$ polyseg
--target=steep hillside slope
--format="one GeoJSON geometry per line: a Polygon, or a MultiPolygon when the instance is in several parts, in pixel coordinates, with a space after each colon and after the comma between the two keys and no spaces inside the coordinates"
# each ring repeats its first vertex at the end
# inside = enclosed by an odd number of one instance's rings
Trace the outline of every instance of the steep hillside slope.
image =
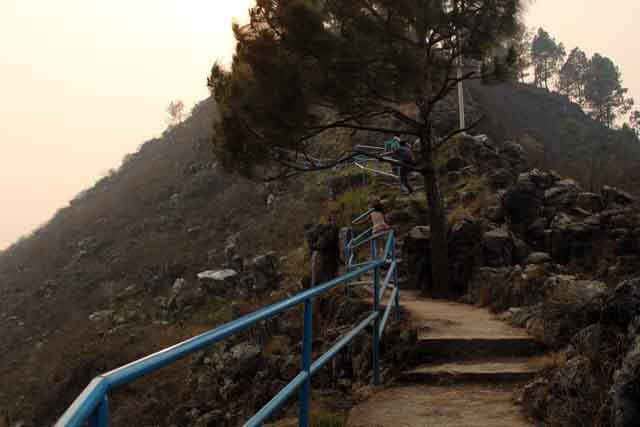
{"type": "Polygon", "coordinates": [[[60,210],[47,224],[6,250],[0,258],[0,420],[4,408],[16,419],[50,421],[96,374],[183,339],[228,319],[228,301],[209,300],[201,316],[178,323],[164,321],[158,299],[170,295],[172,286],[178,277],[194,283],[198,272],[223,265],[225,244],[233,236],[239,255],[251,258],[273,249],[282,257],[303,244],[303,224],[318,220],[320,204],[324,201],[324,188],[305,181],[290,182],[269,188],[229,174],[218,168],[209,143],[211,122],[215,107],[211,101],[205,101],[195,109],[192,117],[160,138],[145,143],[137,153],[127,156],[122,166],[60,210]],[[109,312],[113,322],[101,321],[100,312],[109,312]],[[272,209],[266,207],[268,194],[276,196],[272,209]]]}
{"type": "Polygon", "coordinates": [[[518,84],[484,85],[471,83],[469,90],[474,102],[486,118],[478,130],[499,141],[510,139],[519,141],[528,151],[530,159],[538,167],[553,169],[564,175],[577,179],[586,187],[593,191],[597,191],[604,185],[614,185],[631,191],[636,189],[640,179],[640,145],[637,140],[617,130],[609,129],[587,116],[578,105],[571,102],[564,96],[528,85],[518,84]]]}

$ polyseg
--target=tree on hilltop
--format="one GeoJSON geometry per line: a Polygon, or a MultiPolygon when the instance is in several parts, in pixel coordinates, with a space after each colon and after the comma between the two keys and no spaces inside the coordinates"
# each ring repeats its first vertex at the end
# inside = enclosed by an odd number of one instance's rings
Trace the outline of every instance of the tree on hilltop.
{"type": "MultiPolygon", "coordinates": [[[[463,80],[505,76],[515,58],[513,49],[504,50],[504,44],[515,35],[519,27],[520,0],[257,0],[247,25],[233,25],[237,44],[231,71],[215,65],[207,82],[219,106],[221,120],[217,123],[214,145],[223,164],[249,175],[277,166],[281,175],[300,173],[310,170],[296,159],[311,159],[331,132],[341,129],[353,133],[388,135],[398,134],[419,139],[420,163],[404,166],[423,175],[428,200],[432,239],[432,289],[436,296],[449,294],[449,271],[446,220],[435,164],[438,147],[465,129],[452,129],[440,138],[434,134],[434,116],[437,107],[463,80]],[[459,75],[457,65],[461,60],[464,64],[459,75]]],[[[355,149],[346,149],[312,169],[329,168],[358,154],[355,149]]]]}
{"type": "Polygon", "coordinates": [[[544,29],[540,28],[533,39],[531,49],[531,55],[534,68],[534,84],[538,87],[543,87],[548,90],[554,75],[558,72],[560,65],[566,54],[563,43],[557,43],[555,39],[544,29]]]}
{"type": "Polygon", "coordinates": [[[630,119],[630,125],[631,129],[633,129],[637,136],[640,138],[640,111],[636,111],[631,112],[630,119]]]}
{"type": "Polygon", "coordinates": [[[170,102],[170,103],[166,110],[168,115],[167,122],[170,129],[178,125],[184,121],[186,113],[185,112],[185,106],[182,100],[175,100],[170,102]]]}
{"type": "Polygon", "coordinates": [[[633,106],[634,102],[632,98],[627,98],[628,89],[622,87],[621,75],[619,69],[611,59],[596,53],[591,59],[589,69],[586,75],[585,90],[585,97],[592,117],[609,127],[613,127],[616,119],[619,115],[623,115],[629,112],[633,106]]]}
{"type": "Polygon", "coordinates": [[[590,66],[590,62],[586,54],[580,48],[576,47],[570,53],[565,63],[560,70],[559,74],[558,91],[583,107],[585,106],[585,91],[586,77],[590,66]]]}

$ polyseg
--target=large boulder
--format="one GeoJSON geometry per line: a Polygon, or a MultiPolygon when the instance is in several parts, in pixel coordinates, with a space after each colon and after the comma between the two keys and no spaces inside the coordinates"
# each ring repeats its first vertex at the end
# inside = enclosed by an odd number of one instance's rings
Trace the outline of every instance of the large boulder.
{"type": "Polygon", "coordinates": [[[402,250],[402,258],[406,260],[407,278],[409,288],[416,289],[426,289],[427,285],[431,280],[430,256],[431,250],[431,234],[430,227],[426,226],[416,226],[409,231],[404,240],[404,244],[402,250]]]}
{"type": "Polygon", "coordinates": [[[533,252],[525,259],[524,264],[527,265],[533,264],[534,265],[540,264],[544,264],[552,261],[552,258],[548,253],[544,252],[533,252]]]}
{"type": "Polygon", "coordinates": [[[568,179],[556,182],[553,187],[545,191],[544,196],[544,201],[545,205],[552,207],[555,209],[567,209],[572,207],[575,205],[578,198],[579,188],[578,184],[572,180],[568,179]]]}
{"type": "Polygon", "coordinates": [[[634,427],[640,425],[640,316],[634,320],[634,324],[630,328],[629,333],[629,337],[631,344],[620,368],[614,373],[614,383],[610,393],[612,397],[612,422],[615,427],[634,427]]]}
{"type": "Polygon", "coordinates": [[[459,172],[464,168],[468,165],[467,164],[463,158],[455,156],[452,156],[446,163],[446,170],[449,172],[459,172]]]}
{"type": "Polygon", "coordinates": [[[516,254],[516,246],[514,236],[505,228],[497,228],[484,234],[482,241],[482,249],[483,265],[493,267],[509,266],[515,264],[516,254]]]}
{"type": "Polygon", "coordinates": [[[553,270],[551,266],[545,265],[529,265],[524,268],[520,266],[497,268],[480,268],[471,281],[465,298],[467,302],[482,306],[487,306],[494,312],[502,312],[511,308],[520,307],[534,306],[544,300],[544,283],[553,270]]]}
{"type": "Polygon", "coordinates": [[[502,203],[506,218],[514,231],[520,233],[524,233],[527,229],[535,220],[539,218],[543,204],[542,198],[539,190],[535,184],[530,181],[524,180],[518,182],[507,190],[502,199],[502,203]]]}
{"type": "Polygon", "coordinates": [[[455,220],[450,228],[448,236],[449,261],[451,287],[455,294],[461,295],[466,292],[469,280],[471,279],[480,261],[481,247],[480,242],[482,241],[483,227],[481,221],[474,217],[470,216],[463,216],[455,220]]]}
{"type": "Polygon", "coordinates": [[[254,258],[247,268],[247,273],[245,277],[245,281],[253,291],[259,294],[279,287],[281,278],[280,269],[280,261],[275,252],[270,252],[268,253],[254,258]]]}
{"type": "Polygon", "coordinates": [[[507,157],[507,158],[516,163],[526,163],[526,152],[524,148],[519,144],[512,141],[507,141],[503,143],[501,149],[501,153],[507,157]]]}
{"type": "Polygon", "coordinates": [[[633,319],[640,316],[640,277],[634,279],[625,281],[619,284],[607,297],[604,303],[601,318],[601,322],[606,325],[615,326],[622,329],[626,329],[633,319]]]}
{"type": "Polygon", "coordinates": [[[602,304],[607,292],[606,284],[596,281],[578,280],[575,276],[565,275],[556,275],[549,278],[544,284],[544,298],[543,311],[544,333],[543,340],[545,344],[552,348],[558,349],[566,345],[574,334],[586,327],[599,321],[602,304]]]}
{"type": "Polygon", "coordinates": [[[562,179],[560,176],[553,172],[544,172],[537,169],[534,169],[530,171],[519,175],[518,180],[520,182],[530,182],[534,184],[537,188],[543,191],[553,187],[555,183],[556,183],[562,179]]]}
{"type": "Polygon", "coordinates": [[[305,234],[309,246],[312,251],[312,260],[311,285],[314,286],[324,283],[337,277],[340,264],[340,254],[341,250],[340,239],[340,230],[335,224],[318,224],[308,228],[305,234]]]}
{"type": "Polygon", "coordinates": [[[604,204],[603,197],[598,194],[588,192],[584,192],[578,194],[576,202],[577,207],[589,212],[596,213],[601,212],[604,208],[604,204]]]}
{"type": "Polygon", "coordinates": [[[237,290],[239,275],[235,270],[226,269],[224,270],[210,270],[201,272],[197,276],[203,288],[208,294],[216,296],[222,296],[237,290]]]}
{"type": "Polygon", "coordinates": [[[506,168],[502,168],[490,171],[487,176],[489,183],[493,189],[504,189],[508,187],[514,183],[516,178],[515,174],[510,169],[506,168]]]}
{"type": "Polygon", "coordinates": [[[573,264],[580,265],[584,267],[592,267],[594,264],[594,254],[595,244],[601,236],[600,231],[600,223],[597,217],[590,217],[585,220],[580,221],[563,213],[559,213],[554,219],[551,224],[551,253],[555,261],[564,264],[573,264]]]}
{"type": "Polygon", "coordinates": [[[626,206],[631,204],[637,201],[637,198],[629,193],[616,188],[608,186],[603,186],[602,192],[603,198],[608,210],[617,207],[626,206]]]}

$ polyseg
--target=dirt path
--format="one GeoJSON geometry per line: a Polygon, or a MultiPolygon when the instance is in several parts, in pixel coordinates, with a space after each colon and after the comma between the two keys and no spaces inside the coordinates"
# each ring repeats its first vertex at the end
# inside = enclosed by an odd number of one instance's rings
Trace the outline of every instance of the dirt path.
{"type": "Polygon", "coordinates": [[[529,426],[515,402],[514,389],[536,373],[529,362],[538,349],[534,341],[523,332],[493,318],[488,311],[463,304],[421,299],[416,293],[404,292],[401,299],[402,306],[411,313],[414,325],[419,331],[419,346],[417,350],[424,365],[403,374],[395,386],[387,388],[380,388],[370,399],[354,408],[349,415],[348,427],[408,427],[465,426],[510,427],[529,426]]]}

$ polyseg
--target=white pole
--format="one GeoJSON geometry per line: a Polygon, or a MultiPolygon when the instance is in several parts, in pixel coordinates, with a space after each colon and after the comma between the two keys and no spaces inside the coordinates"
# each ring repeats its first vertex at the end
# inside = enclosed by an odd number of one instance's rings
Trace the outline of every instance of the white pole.
{"type": "Polygon", "coordinates": [[[460,54],[458,58],[457,78],[459,79],[458,86],[458,93],[459,115],[459,123],[460,129],[466,128],[465,111],[464,94],[464,90],[463,83],[460,79],[462,78],[463,73],[462,69],[463,65],[463,61],[461,53],[461,42],[460,37],[458,32],[457,35],[457,41],[458,47],[460,54]]]}

